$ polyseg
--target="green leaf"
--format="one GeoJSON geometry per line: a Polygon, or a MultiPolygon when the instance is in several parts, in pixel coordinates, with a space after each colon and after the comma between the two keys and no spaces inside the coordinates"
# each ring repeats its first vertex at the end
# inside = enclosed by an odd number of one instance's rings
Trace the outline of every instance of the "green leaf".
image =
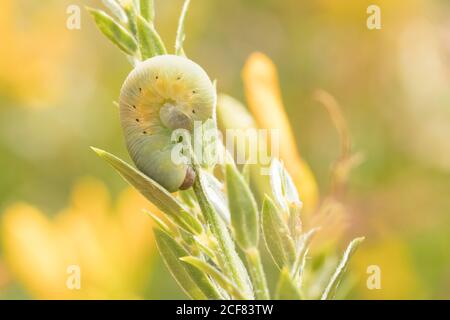
{"type": "Polygon", "coordinates": [[[172,238],[161,230],[155,229],[155,237],[158,249],[166,265],[177,282],[187,295],[193,299],[199,299],[203,300],[208,299],[222,299],[222,297],[218,291],[205,274],[194,267],[180,261],[179,258],[189,255],[189,252],[186,250],[172,238]]]}
{"type": "Polygon", "coordinates": [[[275,296],[276,300],[300,300],[302,299],[300,291],[290,274],[288,268],[283,268],[280,273],[280,276],[277,285],[275,296]]]}
{"type": "Polygon", "coordinates": [[[128,19],[128,25],[129,29],[134,36],[138,35],[137,34],[137,30],[136,19],[137,14],[133,1],[125,1],[122,6],[128,19]]]}
{"type": "Polygon", "coordinates": [[[124,10],[116,0],[102,0],[102,3],[110,10],[112,14],[118,18],[120,22],[128,24],[128,19],[126,14],[124,10]]]}
{"type": "Polygon", "coordinates": [[[181,201],[185,204],[191,208],[195,208],[197,206],[196,204],[196,200],[195,195],[192,189],[192,188],[184,190],[179,190],[178,193],[178,195],[181,201]]]}
{"type": "MultiPolygon", "coordinates": [[[[140,12],[140,0],[131,0],[136,11],[136,12],[140,12]]],[[[123,2],[128,1],[126,0],[119,0],[123,2]]]]}
{"type": "Polygon", "coordinates": [[[155,17],[154,2],[153,0],[140,0],[140,14],[144,19],[150,23],[153,23],[155,17]]]}
{"type": "Polygon", "coordinates": [[[243,165],[242,170],[242,175],[247,184],[250,185],[250,176],[251,172],[250,168],[251,164],[248,161],[243,165]]]}
{"type": "Polygon", "coordinates": [[[198,177],[195,181],[193,186],[199,205],[212,233],[217,241],[217,260],[219,265],[226,276],[233,280],[236,285],[244,295],[249,297],[253,295],[251,284],[247,271],[235,248],[234,242],[225,223],[210,203],[204,190],[203,184],[202,171],[199,165],[195,162],[194,169],[198,177]]]}
{"type": "Polygon", "coordinates": [[[194,130],[199,134],[194,137],[194,145],[196,145],[195,143],[199,143],[198,145],[201,146],[202,157],[201,158],[201,167],[208,169],[213,169],[217,163],[218,159],[218,147],[219,149],[218,132],[216,122],[211,118],[199,124],[201,125],[196,124],[194,130]]]}
{"type": "Polygon", "coordinates": [[[304,268],[309,247],[310,244],[314,236],[317,232],[319,230],[318,228],[314,228],[304,234],[300,240],[300,244],[298,249],[297,256],[292,268],[292,272],[291,273],[294,278],[299,280],[301,279],[304,268]]]}
{"type": "Polygon", "coordinates": [[[205,244],[199,236],[194,236],[193,239],[195,240],[195,244],[199,250],[209,258],[216,263],[216,254],[209,246],[205,244]]]}
{"type": "Polygon", "coordinates": [[[293,240],[289,234],[289,230],[287,224],[282,218],[281,214],[271,198],[266,195],[263,203],[262,214],[262,226],[265,242],[268,250],[279,269],[286,267],[292,267],[295,260],[295,246],[293,240]]]}
{"type": "Polygon", "coordinates": [[[145,197],[167,215],[182,228],[195,234],[200,234],[203,232],[203,228],[200,222],[193,217],[180,203],[180,202],[165,189],[156,182],[148,177],[119,158],[103,150],[92,147],[95,152],[115,169],[116,169],[123,178],[134,187],[145,197]]]}
{"type": "Polygon", "coordinates": [[[186,256],[179,259],[195,267],[202,272],[210,276],[219,285],[232,296],[236,299],[243,300],[247,299],[231,281],[224,275],[218,270],[214,267],[206,262],[196,257],[190,256],[186,256]]]}
{"type": "Polygon", "coordinates": [[[209,201],[217,212],[224,220],[228,225],[230,222],[230,209],[229,211],[226,195],[223,184],[213,175],[206,170],[202,170],[202,174],[201,176],[203,180],[203,186],[207,197],[209,201]]]}
{"type": "Polygon", "coordinates": [[[244,253],[247,260],[247,264],[254,290],[256,299],[261,300],[270,300],[270,296],[266,278],[261,259],[259,250],[255,247],[256,248],[245,249],[244,253]]]}
{"type": "Polygon", "coordinates": [[[302,229],[303,227],[300,214],[301,212],[301,206],[298,206],[298,203],[290,203],[289,208],[289,215],[287,220],[287,224],[289,228],[291,237],[293,238],[295,243],[299,243],[298,242],[302,234],[302,229]]]}
{"type": "Polygon", "coordinates": [[[252,194],[248,185],[234,164],[226,164],[226,179],[228,196],[228,200],[231,216],[231,222],[235,235],[235,239],[236,241],[242,249],[252,248],[258,246],[259,230],[259,216],[256,202],[252,194]]]}
{"type": "Polygon", "coordinates": [[[150,211],[145,209],[143,209],[143,212],[150,216],[150,217],[155,224],[159,229],[172,236],[174,236],[173,232],[172,231],[168,225],[156,215],[150,211]]]}
{"type": "Polygon", "coordinates": [[[176,37],[175,48],[175,54],[184,56],[185,54],[183,48],[183,43],[185,39],[184,26],[185,17],[190,3],[190,0],[185,0],[182,9],[179,20],[176,37]]]}
{"type": "Polygon", "coordinates": [[[137,18],[137,29],[139,42],[141,53],[142,60],[145,60],[154,56],[163,55],[167,53],[163,43],[159,35],[156,31],[154,27],[141,16],[139,15],[137,18]]]}
{"type": "Polygon", "coordinates": [[[364,239],[364,237],[359,237],[361,238],[356,238],[350,242],[336,269],[324,291],[321,298],[323,300],[334,299],[337,290],[346,270],[350,259],[364,239]]]}
{"type": "Polygon", "coordinates": [[[284,212],[289,213],[289,207],[294,206],[301,208],[302,204],[299,198],[297,190],[293,181],[289,174],[282,164],[278,159],[274,158],[271,162],[270,169],[270,184],[272,189],[272,193],[277,204],[284,212]]]}
{"type": "Polygon", "coordinates": [[[138,49],[136,41],[133,37],[126,29],[116,22],[107,14],[103,11],[87,7],[87,9],[93,17],[95,22],[97,26],[101,32],[124,52],[130,55],[134,55],[138,49]]]}

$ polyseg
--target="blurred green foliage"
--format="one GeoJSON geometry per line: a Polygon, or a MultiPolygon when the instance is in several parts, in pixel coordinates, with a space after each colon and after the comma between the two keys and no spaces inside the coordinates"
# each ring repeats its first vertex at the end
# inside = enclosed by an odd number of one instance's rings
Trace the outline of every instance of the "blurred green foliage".
{"type": "MultiPolygon", "coordinates": [[[[366,161],[353,172],[346,201],[351,213],[349,233],[366,234],[366,242],[355,256],[354,273],[360,277],[350,296],[354,298],[450,298],[450,130],[450,5],[447,1],[353,0],[338,1],[330,0],[229,0],[225,1],[193,0],[186,21],[185,52],[204,67],[212,78],[218,79],[218,89],[244,101],[240,71],[247,56],[254,51],[262,51],[272,58],[279,70],[284,101],[302,154],[314,171],[323,195],[328,191],[330,166],[339,153],[338,138],[324,109],[312,99],[313,90],[322,88],[333,94],[340,103],[350,127],[355,149],[364,153],[366,161]],[[367,263],[382,265],[382,290],[369,291],[365,286],[367,263]],[[373,3],[380,5],[382,17],[382,30],[367,30],[367,6],[373,3]],[[405,257],[400,264],[390,265],[387,260],[396,255],[405,257]],[[396,282],[396,274],[405,276],[396,282]]],[[[28,202],[51,215],[65,206],[74,183],[79,177],[92,176],[104,181],[115,197],[126,184],[97,158],[88,146],[104,146],[122,158],[127,159],[116,108],[113,103],[131,66],[122,55],[96,29],[87,12],[81,9],[81,30],[68,30],[66,9],[69,4],[99,6],[100,1],[49,1],[41,2],[4,0],[0,6],[0,38],[8,40],[8,46],[0,47],[0,213],[15,202],[28,202]]],[[[150,271],[152,275],[144,297],[166,299],[184,297],[158,259],[150,271]]],[[[182,0],[156,1],[156,24],[162,37],[171,44],[175,38],[177,17],[182,4],[182,0]]],[[[0,298],[31,297],[2,261],[0,265],[0,298]]]]}

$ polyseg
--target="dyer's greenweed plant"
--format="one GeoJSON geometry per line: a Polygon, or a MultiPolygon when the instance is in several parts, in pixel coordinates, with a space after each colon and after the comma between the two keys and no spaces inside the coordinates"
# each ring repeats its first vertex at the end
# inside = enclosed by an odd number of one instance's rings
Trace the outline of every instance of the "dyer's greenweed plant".
{"type": "MultiPolygon", "coordinates": [[[[101,32],[123,51],[134,67],[122,87],[119,100],[120,118],[129,153],[137,169],[108,152],[93,147],[97,154],[119,172],[121,176],[164,213],[161,215],[147,212],[154,222],[155,237],[159,251],[173,277],[191,299],[307,299],[312,297],[303,284],[309,246],[318,229],[303,230],[300,219],[301,203],[294,183],[280,161],[273,157],[269,170],[270,190],[263,200],[260,210],[250,187],[246,165],[241,171],[225,151],[224,161],[216,162],[212,156],[225,150],[214,134],[208,138],[200,137],[209,146],[215,147],[203,160],[192,150],[193,138],[186,134],[173,135],[178,129],[191,133],[198,124],[216,132],[216,86],[200,66],[186,57],[183,49],[184,33],[184,21],[190,0],[184,2],[178,26],[174,54],[169,54],[154,25],[154,3],[150,0],[130,1],[102,0],[113,16],[101,10],[87,8],[101,32]],[[274,292],[270,292],[261,257],[261,238],[279,271],[278,281],[274,292]],[[173,161],[174,150],[178,150],[186,161],[173,161]]],[[[330,275],[329,280],[321,290],[320,299],[334,298],[352,254],[363,239],[358,237],[350,243],[337,266],[330,275]]]]}

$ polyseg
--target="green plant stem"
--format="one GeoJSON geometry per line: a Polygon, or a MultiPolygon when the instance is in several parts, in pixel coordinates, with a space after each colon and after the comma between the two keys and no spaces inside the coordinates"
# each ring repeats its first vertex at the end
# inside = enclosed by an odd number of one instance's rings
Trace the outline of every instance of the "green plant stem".
{"type": "Polygon", "coordinates": [[[246,270],[235,249],[235,247],[230,234],[223,220],[213,208],[210,204],[207,198],[201,183],[199,168],[194,168],[198,176],[193,186],[193,187],[201,209],[208,224],[209,224],[211,231],[216,238],[219,248],[218,260],[222,267],[224,272],[229,278],[234,280],[236,285],[242,292],[243,296],[249,299],[253,299],[252,289],[250,285],[248,275],[246,270]]]}
{"type": "Polygon", "coordinates": [[[259,251],[257,248],[252,248],[245,250],[245,254],[248,265],[249,272],[251,277],[254,288],[256,299],[263,300],[269,300],[270,298],[269,291],[259,251]]]}

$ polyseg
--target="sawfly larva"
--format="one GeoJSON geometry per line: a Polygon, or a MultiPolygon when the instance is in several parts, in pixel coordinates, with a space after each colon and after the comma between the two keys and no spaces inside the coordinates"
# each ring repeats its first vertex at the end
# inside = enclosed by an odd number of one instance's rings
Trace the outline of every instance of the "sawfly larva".
{"type": "Polygon", "coordinates": [[[129,153],[137,168],[171,192],[190,188],[195,180],[195,172],[189,164],[174,162],[171,157],[173,148],[183,141],[172,141],[172,132],[177,129],[186,129],[192,132],[195,120],[203,122],[214,118],[216,99],[216,91],[214,86],[206,73],[199,65],[185,57],[173,55],[160,55],[151,58],[141,63],[129,74],[122,87],[119,102],[121,123],[129,153]]]}

